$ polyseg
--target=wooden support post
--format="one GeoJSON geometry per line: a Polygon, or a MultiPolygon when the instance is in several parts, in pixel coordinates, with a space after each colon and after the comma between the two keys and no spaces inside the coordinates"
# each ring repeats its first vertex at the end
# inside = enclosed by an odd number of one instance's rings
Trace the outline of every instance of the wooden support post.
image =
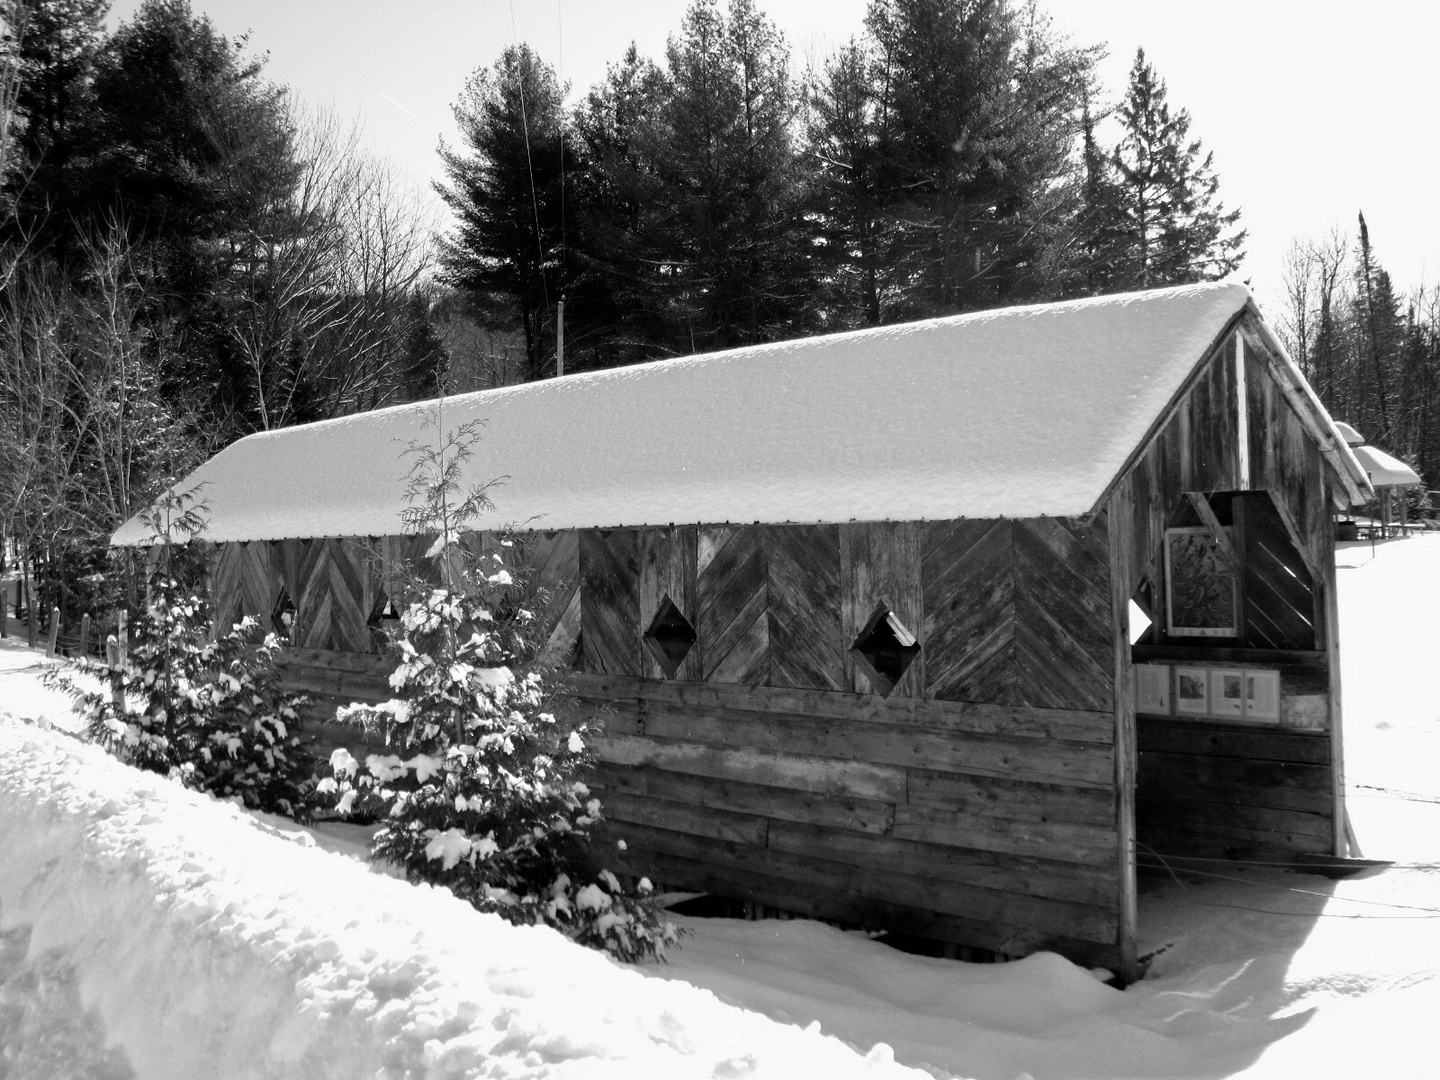
{"type": "Polygon", "coordinates": [[[26,588],[27,608],[27,645],[33,649],[37,644],[38,624],[38,609],[33,589],[26,588]]]}
{"type": "Polygon", "coordinates": [[[82,616],[79,640],[79,656],[83,658],[88,656],[90,630],[91,622],[91,615],[87,612],[82,616]]]}
{"type": "Polygon", "coordinates": [[[111,677],[112,699],[117,711],[123,715],[125,711],[125,702],[123,677],[127,656],[127,614],[123,608],[117,614],[117,633],[107,641],[107,660],[111,669],[111,677]]]}
{"type": "Polygon", "coordinates": [[[1238,553],[1204,495],[1196,492],[1186,492],[1186,497],[1204,525],[1215,537],[1217,545],[1234,572],[1238,575],[1243,574],[1243,566],[1238,553]]]}
{"type": "Polygon", "coordinates": [[[1132,566],[1133,494],[1127,481],[1121,481],[1108,503],[1109,565],[1112,618],[1113,671],[1115,732],[1114,750],[1116,799],[1118,894],[1119,911],[1117,933],[1120,971],[1116,972],[1123,986],[1139,979],[1136,938],[1138,918],[1135,799],[1137,742],[1134,703],[1134,670],[1130,655],[1129,612],[1132,566]]]}
{"type": "Polygon", "coordinates": [[[52,608],[49,631],[47,640],[46,653],[47,658],[53,658],[56,652],[61,615],[59,607],[52,608]]]}

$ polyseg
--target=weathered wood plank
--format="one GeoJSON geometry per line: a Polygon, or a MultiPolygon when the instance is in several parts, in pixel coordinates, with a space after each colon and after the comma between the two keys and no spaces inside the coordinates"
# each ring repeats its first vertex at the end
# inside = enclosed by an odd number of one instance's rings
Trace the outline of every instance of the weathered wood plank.
{"type": "Polygon", "coordinates": [[[947,732],[1003,735],[1019,739],[1036,738],[1108,745],[1113,741],[1113,720],[1107,713],[1070,709],[1047,709],[973,702],[886,698],[790,688],[681,684],[618,676],[575,673],[565,681],[568,694],[599,701],[647,700],[681,706],[919,726],[947,732]]]}
{"type": "Polygon", "coordinates": [[[815,759],[909,767],[1108,790],[1113,782],[1113,764],[1110,748],[1053,740],[1027,740],[991,734],[972,734],[962,739],[933,729],[828,718],[787,716],[779,723],[773,714],[649,703],[643,718],[623,708],[605,717],[606,732],[722,747],[804,755],[815,759]]]}
{"type": "Polygon", "coordinates": [[[768,527],[764,535],[768,573],[768,601],[771,686],[841,691],[846,686],[844,653],[848,643],[843,641],[840,604],[840,558],[838,526],[830,525],[768,527]]]}
{"type": "Polygon", "coordinates": [[[973,849],[1103,867],[1113,872],[1115,864],[1116,832],[1113,826],[1071,824],[1063,821],[1039,822],[1007,818],[975,816],[966,812],[928,806],[897,805],[893,834],[896,838],[952,847],[973,849]]]}
{"type": "Polygon", "coordinates": [[[1137,725],[1138,750],[1221,756],[1328,766],[1330,762],[1329,740],[1321,735],[1279,732],[1269,728],[1249,729],[1205,721],[1189,720],[1168,720],[1146,717],[1137,725]]]}
{"type": "Polygon", "coordinates": [[[616,529],[612,530],[582,530],[579,537],[579,564],[582,594],[581,615],[582,663],[586,670],[639,676],[642,670],[641,655],[637,537],[636,530],[616,529]]]}
{"type": "Polygon", "coordinates": [[[1071,862],[1018,857],[989,851],[972,850],[896,838],[882,838],[777,821],[770,826],[767,845],[774,850],[806,855],[882,872],[902,874],[948,884],[980,888],[1009,894],[1007,916],[1014,921],[1027,897],[1063,901],[1105,911],[1115,910],[1114,876],[1105,868],[1071,862]]]}
{"type": "Polygon", "coordinates": [[[594,741],[598,759],[609,764],[652,767],[673,772],[782,787],[844,797],[848,796],[897,803],[904,800],[905,776],[902,768],[857,761],[826,760],[789,754],[764,753],[753,749],[731,749],[691,743],[666,742],[623,734],[607,734],[594,741]]]}
{"type": "Polygon", "coordinates": [[[323,650],[289,647],[281,650],[277,662],[281,665],[305,666],[372,674],[383,680],[396,668],[397,662],[393,656],[382,654],[365,654],[335,650],[323,650]]]}
{"type": "Polygon", "coordinates": [[[968,919],[1002,929],[1006,937],[1015,931],[1066,936],[1098,943],[1114,942],[1115,913],[1097,907],[955,884],[898,872],[881,870],[774,848],[758,849],[640,825],[631,825],[619,831],[633,850],[684,857],[722,868],[758,871],[808,889],[815,898],[857,896],[968,919]]]}
{"type": "Polygon", "coordinates": [[[842,639],[845,646],[846,671],[849,687],[859,693],[877,693],[862,665],[856,663],[849,651],[877,609],[883,604],[920,641],[921,650],[887,696],[916,697],[924,695],[926,658],[918,524],[914,522],[853,522],[839,526],[841,617],[842,639]]]}
{"type": "Polygon", "coordinates": [[[1236,830],[1245,830],[1251,833],[1273,833],[1284,836],[1306,836],[1315,838],[1311,851],[1328,849],[1331,833],[1330,815],[1268,807],[1226,804],[1209,801],[1195,801],[1146,795],[1137,799],[1137,815],[1142,822],[1149,821],[1162,822],[1169,826],[1188,826],[1221,833],[1236,830]]]}
{"type": "Polygon", "coordinates": [[[761,784],[600,763],[591,784],[601,792],[617,791],[639,797],[647,797],[742,813],[751,813],[770,819],[886,836],[893,830],[895,806],[892,802],[766,786],[761,784]]]}
{"type": "Polygon", "coordinates": [[[761,848],[766,846],[770,822],[764,817],[714,808],[702,808],[652,797],[637,797],[620,791],[609,791],[602,802],[604,817],[611,821],[660,828],[675,832],[761,848]]]}
{"type": "Polygon", "coordinates": [[[954,530],[943,546],[937,546],[922,567],[922,590],[926,615],[922,638],[927,655],[926,694],[934,698],[1020,704],[1016,670],[1013,609],[1015,584],[1012,522],[999,520],[983,530],[954,530]]]}
{"type": "Polygon", "coordinates": [[[837,892],[832,888],[814,888],[775,876],[768,865],[758,870],[746,864],[717,867],[704,860],[645,850],[637,846],[616,860],[630,873],[647,874],[666,884],[754,902],[809,917],[834,920],[869,929],[884,929],[993,951],[1004,956],[1022,956],[1040,949],[1052,949],[1085,965],[1115,967],[1117,957],[1113,943],[1091,942],[1024,927],[989,924],[926,910],[915,904],[896,903],[853,892],[837,892]]]}
{"type": "Polygon", "coordinates": [[[1138,790],[1147,797],[1169,797],[1193,801],[1209,801],[1230,805],[1248,805],[1329,814],[1331,801],[1330,782],[1331,771],[1328,767],[1285,762],[1270,762],[1231,758],[1215,758],[1189,754],[1168,754],[1151,751],[1140,754],[1138,769],[1138,790]]]}
{"type": "Polygon", "coordinates": [[[759,529],[726,526],[701,528],[697,535],[696,624],[704,680],[710,681],[751,683],[768,679],[768,618],[766,613],[768,577],[765,546],[759,529]]]}
{"type": "Polygon", "coordinates": [[[959,773],[913,768],[909,770],[909,805],[952,810],[959,814],[1020,820],[1038,823],[1057,821],[1110,828],[1114,823],[1114,794],[1110,789],[1086,788],[969,776],[959,773]]]}
{"type": "Polygon", "coordinates": [[[1114,770],[1116,844],[1113,857],[1117,871],[1118,935],[1121,980],[1128,983],[1140,977],[1137,950],[1138,898],[1136,851],[1137,813],[1135,795],[1137,764],[1137,720],[1134,707],[1135,676],[1130,647],[1130,601],[1137,579],[1134,545],[1127,531],[1133,521],[1131,488],[1123,483],[1116,488],[1106,509],[1109,563],[1107,576],[1110,596],[1113,687],[1112,698],[1115,725],[1114,770]]]}

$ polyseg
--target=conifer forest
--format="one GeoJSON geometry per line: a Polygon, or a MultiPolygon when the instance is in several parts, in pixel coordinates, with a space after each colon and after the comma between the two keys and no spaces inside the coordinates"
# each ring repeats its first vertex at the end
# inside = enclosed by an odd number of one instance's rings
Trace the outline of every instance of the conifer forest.
{"type": "MultiPolygon", "coordinates": [[[[108,0],[0,0],[0,533],[38,592],[39,610],[102,611],[118,602],[111,562],[108,535],[196,463],[245,434],[424,398],[555,376],[562,300],[565,373],[980,309],[1243,275],[1247,223],[1223,195],[1220,166],[1143,51],[1122,86],[1101,85],[1096,68],[1105,46],[1068,39],[1036,0],[874,0],[847,44],[801,68],[759,0],[695,0],[681,9],[662,56],[626,50],[594,86],[570,86],[526,43],[483,57],[453,99],[460,139],[440,147],[442,178],[428,194],[365,145],[358,127],[269,79],[262,53],[180,0],[147,0],[128,21],[108,22],[108,0]]],[[[1296,240],[1268,315],[1330,410],[1440,487],[1440,292],[1391,279],[1356,207],[1334,208],[1345,229],[1296,240]]]]}

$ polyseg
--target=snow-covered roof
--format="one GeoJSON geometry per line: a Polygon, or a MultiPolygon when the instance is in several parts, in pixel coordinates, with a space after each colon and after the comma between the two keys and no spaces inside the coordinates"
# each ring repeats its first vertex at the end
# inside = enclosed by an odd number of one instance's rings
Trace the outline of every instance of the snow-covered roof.
{"type": "Polygon", "coordinates": [[[1412,469],[1403,462],[1383,451],[1368,445],[1352,446],[1352,452],[1368,475],[1372,485],[1376,487],[1417,485],[1422,483],[1421,477],[1412,469]]]}
{"type": "MultiPolygon", "coordinates": [[[[595,372],[446,398],[443,427],[483,420],[483,438],[467,467],[472,483],[504,478],[492,491],[495,510],[474,522],[478,530],[512,524],[539,529],[737,522],[821,522],[1083,515],[1090,512],[1230,319],[1252,303],[1248,290],[1238,284],[1207,284],[933,319],[595,372]]],[[[211,541],[401,533],[407,443],[434,437],[432,401],[251,435],[227,447],[177,486],[183,491],[202,484],[211,541]]],[[[115,544],[145,543],[148,531],[136,518],[115,532],[115,544]]]]}
{"type": "Polygon", "coordinates": [[[1355,447],[1365,443],[1365,438],[1349,424],[1339,421],[1335,421],[1335,427],[1348,446],[1355,447]]]}

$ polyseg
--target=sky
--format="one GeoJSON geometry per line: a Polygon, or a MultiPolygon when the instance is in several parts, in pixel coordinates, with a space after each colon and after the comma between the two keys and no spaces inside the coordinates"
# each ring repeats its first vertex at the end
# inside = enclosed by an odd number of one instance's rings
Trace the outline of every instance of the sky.
{"type": "MultiPolygon", "coordinates": [[[[1169,89],[1172,108],[1187,108],[1193,119],[1192,132],[1212,152],[1226,207],[1239,206],[1250,235],[1242,271],[1264,302],[1279,303],[1283,254],[1293,239],[1338,226],[1354,237],[1357,212],[1364,210],[1377,256],[1403,290],[1434,282],[1440,270],[1440,202],[1434,194],[1440,154],[1435,139],[1434,43],[1440,39],[1440,5],[1427,0],[1371,0],[1361,5],[1323,0],[1084,0],[1050,0],[1042,5],[1077,43],[1108,45],[1099,79],[1112,102],[1120,97],[1137,47],[1142,47],[1169,89]]],[[[269,54],[268,77],[293,87],[301,97],[362,121],[371,146],[397,160],[421,183],[440,177],[437,143],[457,139],[450,109],[470,72],[493,63],[505,45],[523,39],[558,70],[578,98],[634,40],[642,52],[660,60],[667,36],[678,31],[685,0],[193,0],[229,36],[248,32],[252,51],[269,54]]],[[[785,34],[797,73],[861,30],[867,0],[758,0],[785,34]]],[[[115,0],[112,22],[132,15],[140,0],[115,0]]]]}

